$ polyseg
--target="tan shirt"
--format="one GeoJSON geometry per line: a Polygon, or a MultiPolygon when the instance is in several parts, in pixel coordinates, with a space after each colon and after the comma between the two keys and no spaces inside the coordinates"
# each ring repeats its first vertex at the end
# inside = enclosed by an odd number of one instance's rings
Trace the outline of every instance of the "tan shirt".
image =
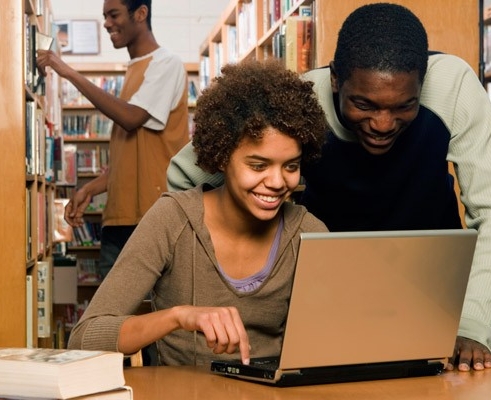
{"type": "MultiPolygon", "coordinates": [[[[171,159],[189,140],[187,97],[187,82],[163,82],[161,87],[155,92],[155,96],[170,96],[168,116],[166,120],[162,117],[156,115],[158,110],[152,110],[156,101],[148,100],[148,111],[163,129],[155,130],[142,126],[132,132],[128,132],[115,123],[111,136],[108,184],[108,199],[103,217],[103,225],[137,225],[143,215],[160,196],[167,190],[166,179],[167,168],[171,159]],[[174,89],[174,93],[167,92],[174,89]]],[[[155,57],[159,57],[160,63],[162,57],[167,57],[164,64],[165,68],[182,69],[182,73],[173,73],[161,80],[168,79],[177,80],[176,76],[186,81],[186,76],[183,65],[167,54],[163,56],[154,52],[152,56],[143,58],[130,63],[126,72],[124,85],[120,97],[128,102],[135,95],[149,75],[156,76],[148,72],[148,68],[155,68],[155,57]]]]}

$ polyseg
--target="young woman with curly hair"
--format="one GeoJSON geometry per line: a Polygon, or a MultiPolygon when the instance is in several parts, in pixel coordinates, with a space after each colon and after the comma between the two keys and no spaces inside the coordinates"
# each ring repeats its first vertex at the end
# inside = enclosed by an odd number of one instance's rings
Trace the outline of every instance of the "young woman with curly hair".
{"type": "Polygon", "coordinates": [[[327,127],[325,116],[315,97],[312,85],[274,61],[266,62],[248,61],[234,65],[228,65],[198,100],[193,141],[199,166],[211,173],[222,171],[225,181],[220,187],[202,186],[182,192],[164,194],[146,214],[125,246],[120,256],[72,333],[69,348],[112,350],[130,354],[156,341],[161,365],[208,364],[213,358],[237,358],[239,353],[243,362],[247,364],[251,356],[260,357],[279,353],[288,307],[292,280],[301,231],[326,231],[325,225],[300,206],[287,201],[299,183],[301,165],[319,158],[327,127]],[[131,316],[150,291],[153,313],[131,316]]]}

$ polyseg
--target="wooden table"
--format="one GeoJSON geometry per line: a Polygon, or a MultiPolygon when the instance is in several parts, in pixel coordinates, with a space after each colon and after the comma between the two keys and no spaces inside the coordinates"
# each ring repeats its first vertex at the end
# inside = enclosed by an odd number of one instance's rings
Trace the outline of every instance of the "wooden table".
{"type": "Polygon", "coordinates": [[[491,368],[485,371],[465,373],[461,372],[446,372],[439,376],[372,381],[283,388],[276,388],[255,383],[245,382],[225,377],[212,375],[207,368],[185,367],[135,367],[125,369],[126,384],[134,389],[134,400],[276,400],[342,400],[346,399],[381,400],[426,400],[484,400],[491,399],[491,368]]]}

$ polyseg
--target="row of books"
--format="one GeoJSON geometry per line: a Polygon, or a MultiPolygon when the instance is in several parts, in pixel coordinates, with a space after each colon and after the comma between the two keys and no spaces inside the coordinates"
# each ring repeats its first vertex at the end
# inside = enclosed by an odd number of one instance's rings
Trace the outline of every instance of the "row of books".
{"type": "Polygon", "coordinates": [[[26,175],[32,175],[43,176],[47,182],[55,182],[55,141],[53,124],[46,122],[45,117],[42,110],[37,107],[37,103],[29,100],[26,104],[26,138],[25,163],[26,175]]]}
{"type": "Polygon", "coordinates": [[[73,236],[72,240],[68,244],[68,248],[72,247],[89,246],[95,246],[100,245],[101,222],[90,222],[86,221],[79,227],[73,227],[73,236]]]}
{"type": "Polygon", "coordinates": [[[109,156],[109,148],[102,148],[96,144],[95,148],[87,149],[77,149],[76,151],[77,173],[89,173],[98,174],[107,169],[109,156]]]}
{"type": "Polygon", "coordinates": [[[68,139],[74,139],[72,138],[83,139],[94,138],[101,139],[105,139],[109,140],[113,126],[113,120],[112,120],[103,114],[99,113],[94,113],[90,114],[64,114],[62,120],[62,129],[64,137],[68,139]]]}
{"type": "MultiPolygon", "coordinates": [[[[270,29],[285,15],[294,7],[298,4],[300,0],[263,0],[263,32],[266,32],[270,29]]],[[[311,5],[307,5],[303,6],[299,6],[299,15],[304,15],[311,10],[311,5]]]]}
{"type": "Polygon", "coordinates": [[[40,87],[41,79],[38,83],[39,74],[36,68],[36,40],[37,26],[31,23],[29,16],[25,13],[24,16],[25,42],[24,67],[24,75],[25,79],[26,87],[33,92],[36,92],[40,87]]]}
{"type": "Polygon", "coordinates": [[[284,37],[285,35],[284,44],[285,48],[284,53],[285,67],[299,73],[304,73],[311,69],[313,65],[312,59],[313,27],[312,16],[293,16],[286,19],[284,37]]]}
{"type": "MultiPolygon", "coordinates": [[[[61,86],[62,93],[61,94],[61,102],[63,106],[91,106],[92,104],[71,82],[63,78],[61,86]]],[[[124,81],[124,75],[101,75],[99,76],[88,76],[87,79],[100,88],[109,93],[119,98],[124,81]]]]}
{"type": "Polygon", "coordinates": [[[62,185],[77,186],[78,175],[85,173],[98,174],[102,172],[107,168],[109,160],[110,152],[107,147],[96,145],[92,148],[78,148],[76,144],[72,143],[64,143],[64,138],[55,138],[55,148],[54,173],[57,185],[62,185]]]}
{"type": "MultiPolygon", "coordinates": [[[[313,49],[314,27],[311,6],[302,6],[297,15],[293,15],[285,19],[285,23],[279,27],[277,31],[272,35],[271,45],[264,44],[264,55],[266,59],[270,55],[276,58],[283,59],[287,68],[299,73],[303,73],[313,68],[314,64],[313,59],[313,49]]],[[[244,43],[244,39],[239,38],[235,38],[237,30],[235,26],[227,26],[228,38],[228,49],[224,49],[221,42],[213,44],[214,53],[213,76],[219,76],[222,67],[225,63],[236,62],[239,55],[250,49],[249,39],[247,39],[245,47],[241,47],[241,43],[244,43]]],[[[207,87],[210,81],[210,64],[209,57],[202,57],[200,63],[200,89],[207,87]]],[[[247,9],[246,4],[252,3],[243,3],[243,7],[247,9]]],[[[246,37],[249,33],[243,33],[246,37]]],[[[250,37],[251,43],[255,43],[250,37]]]]}
{"type": "Polygon", "coordinates": [[[256,2],[242,2],[238,4],[237,27],[237,45],[239,58],[247,53],[257,42],[257,37],[256,2]]]}
{"type": "Polygon", "coordinates": [[[47,203],[49,203],[54,195],[52,192],[48,192],[45,196],[42,192],[32,191],[32,186],[25,188],[26,204],[26,261],[30,262],[39,256],[42,256],[50,244],[50,232],[48,232],[49,227],[47,222],[49,219],[48,213],[50,210],[47,203]]]}

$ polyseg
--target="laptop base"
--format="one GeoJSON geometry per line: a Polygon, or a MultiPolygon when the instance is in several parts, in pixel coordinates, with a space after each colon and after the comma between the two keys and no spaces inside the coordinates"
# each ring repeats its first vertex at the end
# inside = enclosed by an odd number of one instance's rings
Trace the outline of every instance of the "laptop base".
{"type": "Polygon", "coordinates": [[[438,375],[444,370],[444,364],[438,361],[430,362],[423,360],[414,361],[390,362],[367,364],[306,368],[281,372],[278,377],[278,371],[259,368],[238,363],[234,367],[230,362],[220,361],[211,361],[211,372],[233,378],[282,387],[362,381],[438,375]]]}

